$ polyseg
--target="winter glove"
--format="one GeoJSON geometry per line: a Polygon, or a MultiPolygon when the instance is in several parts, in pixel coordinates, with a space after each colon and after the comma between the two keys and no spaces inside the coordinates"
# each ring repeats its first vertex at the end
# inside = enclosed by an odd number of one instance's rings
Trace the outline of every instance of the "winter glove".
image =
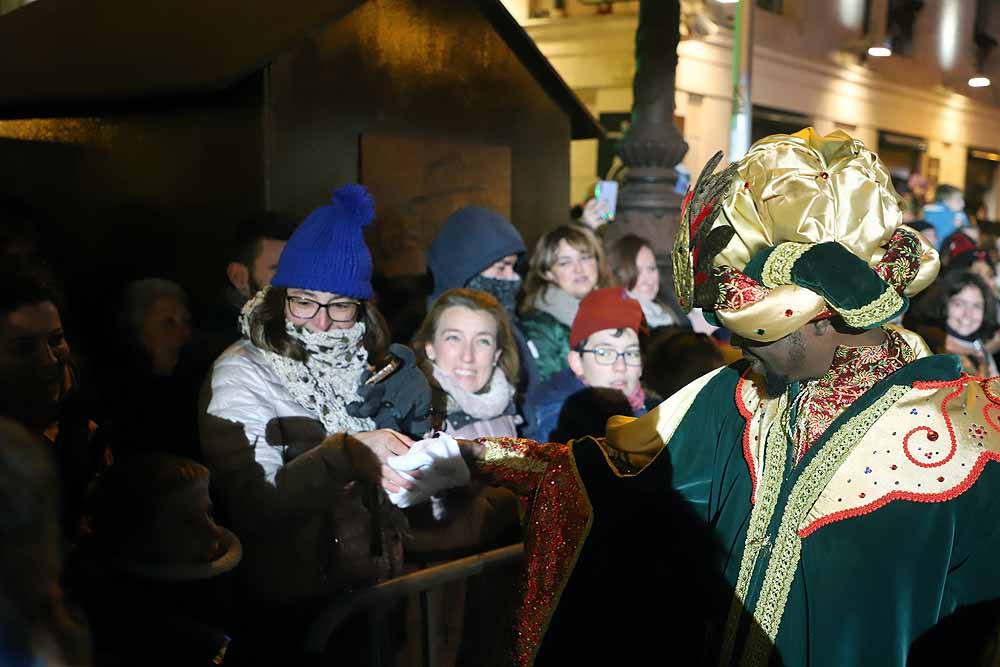
{"type": "Polygon", "coordinates": [[[433,495],[448,489],[468,484],[471,477],[469,469],[463,458],[456,440],[447,434],[441,433],[436,437],[418,441],[405,455],[388,457],[387,463],[394,469],[403,474],[417,470],[421,472],[420,478],[411,478],[416,485],[414,489],[389,494],[390,500],[397,506],[403,508],[424,502],[433,495]]]}
{"type": "Polygon", "coordinates": [[[348,413],[353,416],[373,418],[376,429],[389,428],[420,439],[430,428],[431,394],[426,378],[417,366],[413,352],[407,347],[397,344],[391,344],[389,352],[401,362],[401,366],[387,378],[374,384],[362,386],[359,391],[362,400],[347,406],[348,413]]]}

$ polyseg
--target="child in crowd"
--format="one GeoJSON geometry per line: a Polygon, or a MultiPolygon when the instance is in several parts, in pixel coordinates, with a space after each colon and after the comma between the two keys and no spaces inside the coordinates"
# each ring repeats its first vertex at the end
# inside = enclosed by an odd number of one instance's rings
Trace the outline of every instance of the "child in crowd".
{"type": "MultiPolygon", "coordinates": [[[[598,405],[607,406],[599,412],[605,418],[627,407],[628,413],[637,416],[645,413],[656,402],[648,399],[640,382],[643,370],[642,339],[647,332],[641,306],[620,287],[595,290],[584,298],[573,321],[569,339],[570,350],[567,354],[567,368],[555,374],[526,398],[526,411],[528,419],[526,436],[541,441],[548,440],[558,424],[564,427],[571,423],[593,424],[598,405]],[[586,399],[571,400],[576,394],[589,388],[612,389],[617,393],[591,392],[586,399]],[[585,414],[566,414],[579,410],[585,414]]],[[[560,428],[560,436],[604,435],[602,433],[566,433],[573,428],[560,428]]]]}
{"type": "Polygon", "coordinates": [[[194,461],[166,454],[156,453],[136,456],[111,467],[99,486],[93,518],[93,549],[84,566],[83,599],[93,631],[98,665],[223,665],[229,650],[233,587],[229,574],[242,559],[242,546],[236,535],[215,523],[209,492],[209,470],[194,461]]]}

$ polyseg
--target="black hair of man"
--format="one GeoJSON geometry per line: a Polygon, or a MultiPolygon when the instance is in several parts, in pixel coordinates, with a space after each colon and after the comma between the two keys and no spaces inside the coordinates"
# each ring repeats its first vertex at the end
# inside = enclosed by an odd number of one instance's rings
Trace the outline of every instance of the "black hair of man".
{"type": "Polygon", "coordinates": [[[230,244],[226,258],[226,263],[233,262],[238,262],[249,268],[253,266],[260,252],[261,242],[267,240],[287,241],[295,230],[297,226],[297,220],[290,216],[272,211],[263,211],[245,220],[238,226],[230,244]]]}

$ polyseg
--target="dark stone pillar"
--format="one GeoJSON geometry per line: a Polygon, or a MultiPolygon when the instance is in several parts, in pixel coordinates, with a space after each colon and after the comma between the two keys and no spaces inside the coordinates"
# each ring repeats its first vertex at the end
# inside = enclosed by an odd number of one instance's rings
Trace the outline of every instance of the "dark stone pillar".
{"type": "Polygon", "coordinates": [[[674,168],[682,160],[688,148],[673,121],[675,106],[675,83],[681,14],[679,0],[641,0],[636,43],[636,72],[633,84],[634,97],[631,124],[618,147],[618,154],[625,166],[625,180],[619,197],[616,221],[605,229],[605,239],[610,242],[626,234],[636,234],[649,240],[654,248],[660,270],[660,298],[679,311],[673,291],[672,267],[670,258],[683,196],[673,192],[677,177],[674,168]]]}

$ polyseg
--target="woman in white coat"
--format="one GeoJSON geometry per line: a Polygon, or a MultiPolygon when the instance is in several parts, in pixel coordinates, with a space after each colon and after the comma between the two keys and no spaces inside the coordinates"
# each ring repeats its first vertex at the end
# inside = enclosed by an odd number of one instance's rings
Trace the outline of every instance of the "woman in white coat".
{"type": "Polygon", "coordinates": [[[271,286],[263,289],[244,306],[241,317],[242,338],[218,357],[203,390],[200,428],[205,459],[212,473],[222,511],[244,543],[246,576],[251,597],[268,601],[303,600],[398,575],[402,556],[400,533],[405,522],[383,493],[411,485],[385,464],[387,457],[405,453],[413,442],[406,433],[422,435],[429,425],[430,388],[405,348],[390,345],[386,323],[371,301],[372,261],[361,231],[374,217],[372,200],[362,186],[347,186],[335,192],[332,203],[313,211],[287,242],[271,286]],[[381,382],[365,382],[387,365],[397,370],[381,382]]]}

